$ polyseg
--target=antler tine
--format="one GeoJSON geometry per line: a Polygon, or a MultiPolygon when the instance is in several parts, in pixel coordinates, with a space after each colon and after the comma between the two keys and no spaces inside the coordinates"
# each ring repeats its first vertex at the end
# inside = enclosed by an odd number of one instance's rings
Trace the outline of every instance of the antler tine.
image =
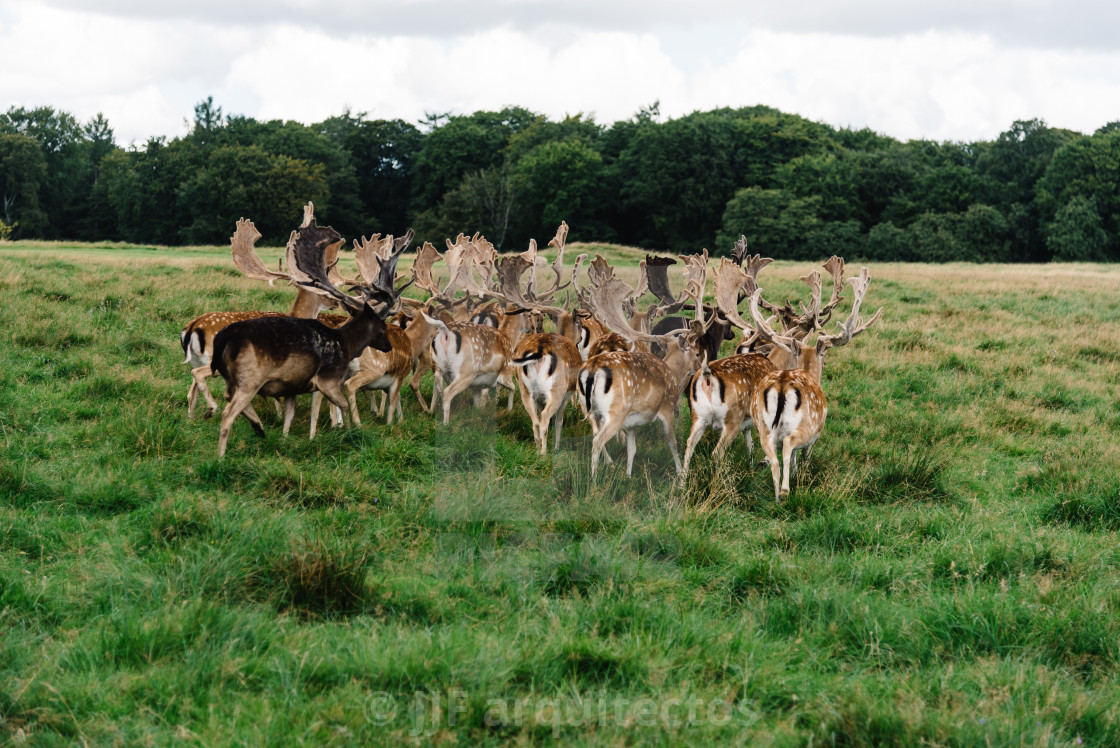
{"type": "Polygon", "coordinates": [[[823,266],[826,271],[831,275],[833,282],[833,288],[831,297],[829,301],[821,310],[818,316],[823,316],[824,320],[817,323],[822,325],[830,319],[833,310],[839,303],[842,299],[843,281],[845,262],[843,258],[833,255],[823,266]]]}
{"type": "Polygon", "coordinates": [[[748,247],[745,235],[741,235],[738,241],[735,242],[731,251],[732,258],[735,264],[741,267],[747,256],[748,247]]]}
{"type": "MultiPolygon", "coordinates": [[[[340,235],[338,240],[330,244],[326,249],[324,253],[324,259],[331,282],[337,287],[349,285],[354,286],[362,284],[362,280],[345,278],[337,268],[339,251],[344,241],[340,235]]],[[[358,272],[361,273],[360,267],[358,272]]]]}
{"type": "Polygon", "coordinates": [[[300,232],[293,232],[287,247],[287,263],[290,270],[292,281],[301,287],[318,294],[336,299],[352,312],[358,311],[361,307],[362,302],[340,291],[331,280],[326,267],[325,258],[326,252],[330,245],[341,242],[341,237],[332,227],[319,227],[313,218],[300,232]]]}
{"type": "Polygon", "coordinates": [[[679,259],[685,260],[686,280],[685,288],[678,300],[678,303],[697,296],[702,298],[706,284],[708,252],[705,247],[700,254],[688,255],[679,255],[679,259]]]}
{"type": "Polygon", "coordinates": [[[849,278],[848,282],[852,284],[854,296],[852,309],[847,319],[840,326],[840,333],[836,335],[820,335],[817,341],[818,350],[843,346],[850,342],[852,338],[866,330],[880,318],[883,309],[881,308],[865,323],[859,318],[859,312],[870,282],[870,276],[867,268],[863,267],[858,278],[849,278]]]}
{"type": "Polygon", "coordinates": [[[556,259],[549,266],[555,277],[551,288],[539,294],[534,293],[535,298],[546,299],[552,299],[558,291],[570,284],[561,285],[563,270],[563,258],[568,228],[566,222],[562,221],[553,239],[549,241],[548,246],[554,247],[558,250],[556,259]]]}
{"type": "MultiPolygon", "coordinates": [[[[745,290],[740,295],[738,300],[740,303],[753,292],[754,287],[757,287],[757,275],[759,271],[773,262],[773,258],[763,258],[759,253],[751,256],[746,256],[744,262],[745,266],[744,271],[754,282],[755,286],[745,290]]],[[[764,299],[761,302],[764,308],[773,311],[768,303],[764,299]]]]}
{"type": "Polygon", "coordinates": [[[379,267],[376,263],[377,258],[387,258],[390,253],[388,247],[391,240],[391,235],[382,240],[381,233],[374,233],[368,239],[363,237],[353,240],[353,252],[360,276],[368,282],[375,278],[379,267]]]}
{"type": "Polygon", "coordinates": [[[648,268],[645,260],[639,261],[639,277],[637,285],[631,295],[631,299],[635,302],[649,290],[648,268]]]}
{"type": "Polygon", "coordinates": [[[262,237],[253,222],[248,219],[242,218],[237,221],[235,232],[231,237],[231,251],[234,264],[250,279],[265,280],[271,285],[278,279],[289,280],[288,274],[268,270],[255,251],[255,243],[262,237]]]}
{"type": "Polygon", "coordinates": [[[759,304],[761,297],[761,289],[756,287],[749,299],[749,307],[751,316],[755,323],[755,336],[768,342],[784,350],[788,353],[792,353],[797,342],[793,337],[780,335],[774,332],[768,321],[763,319],[759,310],[759,304]]]}
{"type": "MultiPolygon", "coordinates": [[[[414,230],[409,228],[404,236],[391,242],[394,249],[387,259],[377,258],[378,272],[375,280],[370,283],[367,299],[375,299],[386,304],[386,308],[391,307],[403,291],[414,282],[414,278],[399,288],[395,288],[396,276],[396,267],[400,256],[411,242],[414,236],[414,230]]],[[[392,240],[392,236],[388,235],[387,240],[392,240]]]]}
{"type": "Polygon", "coordinates": [[[314,207],[313,202],[309,201],[303,208],[303,216],[300,228],[307,228],[315,220],[314,213],[314,207]]]}

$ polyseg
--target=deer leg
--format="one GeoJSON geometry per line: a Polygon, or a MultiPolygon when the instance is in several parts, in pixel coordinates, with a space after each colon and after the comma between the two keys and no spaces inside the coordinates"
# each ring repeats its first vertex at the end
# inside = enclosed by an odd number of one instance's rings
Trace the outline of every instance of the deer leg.
{"type": "Polygon", "coordinates": [[[194,382],[192,376],[192,382],[188,391],[188,419],[194,419],[194,409],[197,401],[199,390],[197,383],[194,382]]]}
{"type": "Polygon", "coordinates": [[[391,405],[395,405],[398,423],[403,420],[403,414],[401,390],[403,386],[403,377],[397,380],[393,397],[390,401],[391,405]]]}
{"type": "Polygon", "coordinates": [[[591,464],[591,477],[594,479],[600,454],[605,454],[605,447],[608,441],[614,437],[621,428],[623,418],[609,420],[603,423],[599,429],[595,434],[592,443],[591,464]]]}
{"type": "MultiPolygon", "coordinates": [[[[353,413],[357,413],[356,393],[367,384],[375,380],[375,378],[367,372],[359,370],[359,372],[355,374],[344,383],[343,388],[345,390],[350,408],[353,413]]],[[[376,393],[371,391],[371,411],[374,410],[372,398],[376,393]]],[[[376,416],[382,415],[382,410],[376,410],[376,416]]],[[[360,418],[355,421],[355,425],[360,425],[360,418]]]]}
{"type": "Polygon", "coordinates": [[[399,380],[394,380],[390,385],[389,391],[383,393],[382,404],[387,410],[386,425],[391,425],[393,418],[399,399],[399,380]]]}
{"type": "Polygon", "coordinates": [[[230,430],[234,421],[247,407],[251,407],[250,402],[255,392],[244,390],[233,394],[222,413],[219,436],[218,455],[219,459],[223,458],[225,454],[230,430]]]}
{"type": "Polygon", "coordinates": [[[518,387],[523,405],[531,420],[535,443],[539,451],[543,452],[541,445],[539,418],[536,408],[536,404],[527,385],[519,377],[518,382],[518,387]]]}
{"type": "Polygon", "coordinates": [[[790,479],[791,463],[795,463],[795,450],[797,449],[794,445],[793,437],[791,436],[783,440],[783,476],[780,494],[780,498],[787,496],[790,490],[790,479]]]}
{"type": "Polygon", "coordinates": [[[722,457],[727,450],[738,433],[739,429],[725,420],[722,432],[716,446],[713,451],[713,457],[722,457]]]}
{"type": "Polygon", "coordinates": [[[687,441],[683,467],[683,472],[687,473],[689,469],[691,460],[695,449],[707,429],[706,425],[702,419],[694,417],[689,437],[687,441]]]}
{"type": "Polygon", "coordinates": [[[284,416],[282,433],[284,437],[288,436],[290,428],[295,412],[296,400],[295,396],[288,396],[284,398],[284,416]]]}
{"type": "Polygon", "coordinates": [[[360,423],[355,402],[348,402],[341,389],[341,383],[336,380],[327,380],[316,377],[311,381],[329,402],[338,409],[340,413],[339,421],[337,426],[341,427],[343,420],[341,416],[341,412],[348,410],[354,424],[360,423]]]}
{"type": "MultiPolygon", "coordinates": [[[[201,393],[207,402],[208,410],[203,417],[207,419],[213,416],[218,410],[218,404],[211,394],[207,385],[207,379],[213,375],[211,367],[208,365],[194,368],[191,373],[194,386],[197,390],[196,394],[201,393]]],[[[189,409],[190,415],[190,403],[188,403],[189,409]]]]}
{"type": "Polygon", "coordinates": [[[310,418],[310,430],[309,439],[314,440],[317,430],[319,415],[322,399],[322,394],[317,391],[312,391],[312,396],[310,418]]]}
{"type": "Polygon", "coordinates": [[[258,436],[263,438],[265,434],[262,421],[261,420],[253,408],[251,401],[242,411],[241,415],[247,420],[248,420],[254,431],[258,436]]]}
{"type": "Polygon", "coordinates": [[[442,392],[441,396],[443,411],[443,422],[445,425],[449,423],[451,407],[455,397],[469,387],[471,379],[467,377],[459,377],[449,384],[446,389],[442,392]]]}
{"type": "MultiPolygon", "coordinates": [[[[554,435],[554,442],[553,451],[559,451],[564,418],[567,403],[571,395],[570,391],[566,391],[562,397],[560,405],[553,417],[554,435]]],[[[547,431],[545,435],[547,439],[547,431]]]]}
{"type": "Polygon", "coordinates": [[[682,474],[682,466],[674,434],[674,423],[677,404],[675,398],[672,406],[673,410],[667,413],[663,412],[658,417],[662,424],[664,434],[669,446],[671,454],[673,458],[677,474],[682,474]]]}
{"type": "MultiPolygon", "coordinates": [[[[540,429],[540,439],[539,443],[541,456],[547,454],[548,436],[549,428],[557,417],[562,418],[563,407],[566,403],[566,396],[558,396],[554,391],[550,391],[547,396],[543,407],[539,415],[540,429]]],[[[556,444],[558,449],[559,435],[559,427],[556,429],[556,444]]]]}
{"type": "Polygon", "coordinates": [[[625,430],[626,442],[627,466],[627,476],[632,477],[632,467],[636,449],[636,433],[634,429],[625,430]]]}

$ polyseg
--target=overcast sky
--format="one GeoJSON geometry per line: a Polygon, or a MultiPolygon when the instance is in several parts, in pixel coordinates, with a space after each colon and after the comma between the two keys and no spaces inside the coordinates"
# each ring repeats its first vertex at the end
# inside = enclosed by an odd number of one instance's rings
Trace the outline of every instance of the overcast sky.
{"type": "Polygon", "coordinates": [[[466,113],[516,104],[555,118],[584,111],[607,125],[659,99],[663,118],[724,106],[769,105],[836,126],[866,127],[901,139],[992,140],[1015,120],[1040,117],[1052,125],[1089,133],[1120,115],[1120,3],[1097,0],[884,0],[780,2],[624,0],[280,0],[197,0],[185,4],[150,0],[0,0],[0,107],[51,105],[86,119],[100,111],[107,116],[122,146],[155,135],[182,135],[195,103],[211,95],[225,113],[316,122],[349,108],[373,118],[402,118],[416,123],[426,112],[466,113]]]}

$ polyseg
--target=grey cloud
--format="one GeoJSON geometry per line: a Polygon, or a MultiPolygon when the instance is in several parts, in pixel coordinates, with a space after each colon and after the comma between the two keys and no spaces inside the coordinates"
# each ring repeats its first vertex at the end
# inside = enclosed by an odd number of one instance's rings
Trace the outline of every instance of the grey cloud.
{"type": "Polygon", "coordinates": [[[779,2],[736,2],[721,0],[699,3],[584,0],[397,0],[371,3],[354,0],[285,0],[281,2],[197,0],[189,3],[154,3],[149,0],[46,0],[51,6],[131,18],[188,19],[213,25],[266,26],[282,21],[307,25],[333,35],[368,34],[448,38],[506,26],[533,34],[561,28],[632,32],[711,27],[767,28],[775,31],[836,33],[876,37],[923,33],[929,31],[983,33],[1004,44],[1026,47],[1100,50],[1119,48],[1114,30],[1120,25],[1120,5],[1096,0],[1074,0],[1060,4],[1054,0],[964,0],[901,2],[894,0],[779,2]]]}

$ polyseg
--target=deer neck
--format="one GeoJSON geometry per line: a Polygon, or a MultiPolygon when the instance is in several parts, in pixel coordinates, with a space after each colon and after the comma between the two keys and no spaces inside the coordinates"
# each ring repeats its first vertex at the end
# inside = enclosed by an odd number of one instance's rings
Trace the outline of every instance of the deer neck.
{"type": "Polygon", "coordinates": [[[427,322],[422,315],[418,314],[413,320],[405,329],[405,333],[410,342],[410,352],[411,356],[414,361],[419,358],[435,336],[437,329],[427,322]]]}
{"type": "Polygon", "coordinates": [[[290,316],[296,318],[315,319],[321,310],[329,309],[330,307],[324,304],[322,297],[303,288],[299,288],[296,298],[290,311],[290,316]]]}
{"type": "Polygon", "coordinates": [[[375,336],[379,323],[384,334],[384,322],[366,303],[359,311],[352,313],[351,319],[336,329],[348,360],[352,360],[358,357],[365,348],[370,345],[375,336]]]}

